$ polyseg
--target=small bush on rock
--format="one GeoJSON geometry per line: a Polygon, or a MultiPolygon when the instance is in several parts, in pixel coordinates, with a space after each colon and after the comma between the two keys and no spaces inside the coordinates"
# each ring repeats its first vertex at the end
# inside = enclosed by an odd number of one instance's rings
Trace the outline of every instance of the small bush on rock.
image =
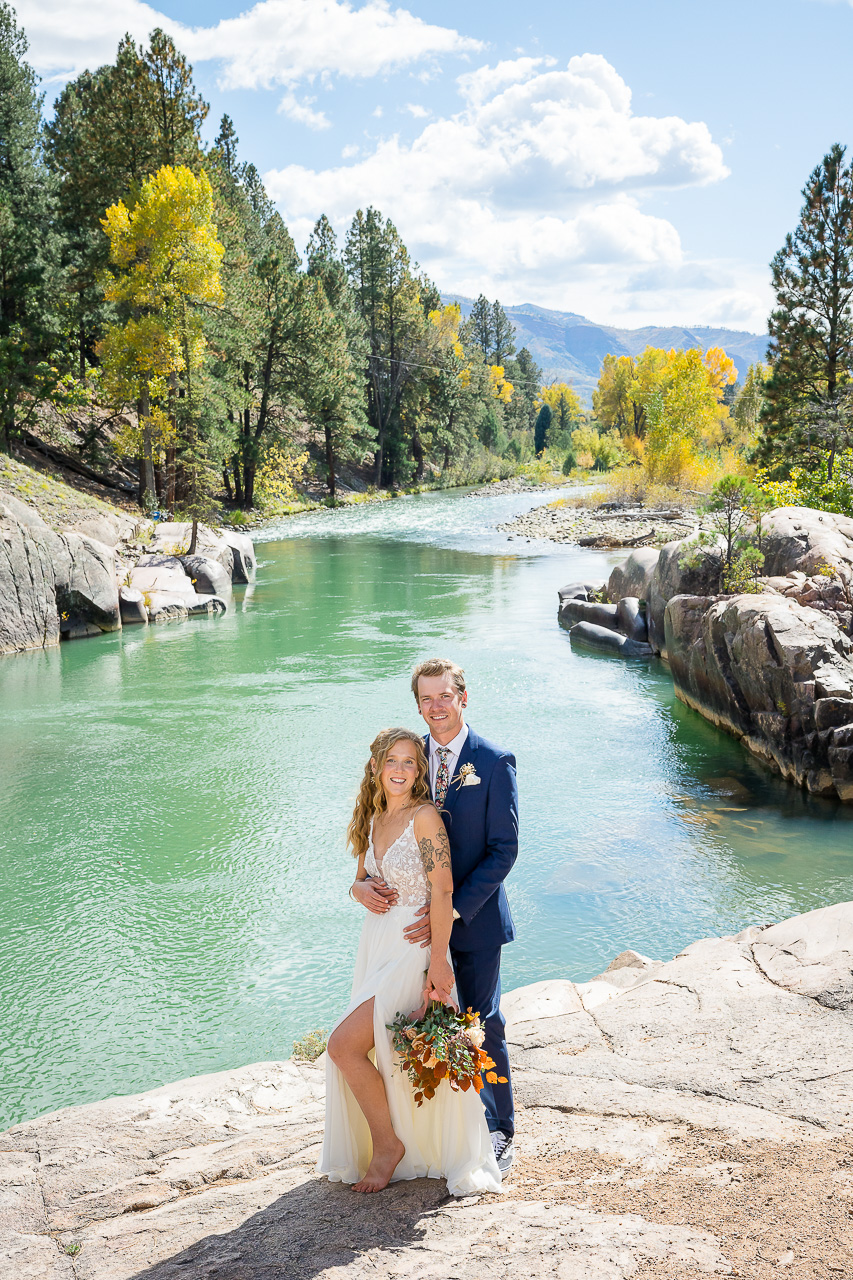
{"type": "Polygon", "coordinates": [[[326,1049],[329,1034],[324,1029],[316,1029],[309,1032],[303,1037],[293,1043],[292,1057],[297,1060],[311,1062],[316,1061],[326,1049]]]}

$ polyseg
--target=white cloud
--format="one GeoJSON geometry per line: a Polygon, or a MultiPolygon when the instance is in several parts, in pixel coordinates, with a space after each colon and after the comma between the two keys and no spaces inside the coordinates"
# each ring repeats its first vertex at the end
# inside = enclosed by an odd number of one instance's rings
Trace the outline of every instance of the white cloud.
{"type": "Polygon", "coordinates": [[[677,118],[633,115],[630,89],[604,57],[589,54],[573,58],[565,69],[556,69],[550,59],[520,58],[466,74],[457,81],[465,104],[458,114],[433,121],[410,143],[393,136],[381,140],[357,162],[319,171],[295,164],[267,174],[266,180],[299,243],[305,240],[317,216],[324,211],[343,230],[356,208],[373,204],[393,219],[412,252],[442,288],[475,294],[483,290],[509,301],[533,300],[580,310],[579,297],[597,318],[606,303],[617,319],[625,311],[642,311],[653,293],[641,281],[642,272],[662,272],[669,283],[654,294],[657,300],[707,296],[719,286],[710,280],[701,288],[679,277],[685,261],[678,232],[671,222],[643,211],[643,199],[654,189],[705,185],[723,179],[728,171],[706,125],[677,118]]]}
{"type": "Polygon", "coordinates": [[[474,106],[480,105],[497,91],[511,84],[528,79],[537,67],[557,65],[554,57],[543,57],[535,58],[526,56],[511,60],[500,61],[495,67],[483,66],[472,72],[461,75],[456,80],[463,97],[474,106]]]}
{"type": "Polygon", "coordinates": [[[331,127],[331,123],[324,112],[314,110],[310,104],[317,100],[312,96],[299,101],[293,93],[289,92],[282,97],[277,111],[286,115],[293,120],[315,130],[322,130],[331,127]]]}
{"type": "Polygon", "coordinates": [[[432,113],[422,105],[413,103],[406,103],[402,109],[408,112],[415,118],[424,119],[429,117],[432,113]]]}
{"type": "Polygon", "coordinates": [[[289,87],[331,73],[351,78],[370,77],[441,56],[464,54],[482,49],[481,42],[460,35],[455,29],[427,23],[403,8],[394,8],[385,0],[369,0],[357,8],[347,0],[261,0],[237,17],[224,19],[210,27],[189,27],[140,0],[18,0],[17,14],[30,39],[30,57],[40,72],[69,76],[112,60],[118,40],[127,31],[142,40],[157,25],[169,31],[193,62],[214,61],[221,63],[223,88],[266,88],[278,85],[289,87]]]}

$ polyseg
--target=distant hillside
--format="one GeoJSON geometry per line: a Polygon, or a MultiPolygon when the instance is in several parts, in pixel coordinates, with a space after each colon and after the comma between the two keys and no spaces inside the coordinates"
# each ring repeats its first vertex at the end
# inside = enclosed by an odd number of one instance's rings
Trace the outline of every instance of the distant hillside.
{"type": "MultiPolygon", "coordinates": [[[[765,359],[768,336],[741,331],[701,326],[653,326],[636,329],[624,329],[596,324],[579,314],[546,309],[531,303],[504,308],[515,327],[517,347],[526,346],[543,369],[546,383],[555,379],[570,381],[585,401],[589,404],[605,354],[637,355],[649,345],[666,349],[722,347],[734,362],[741,379],[750,364],[765,359]]],[[[442,294],[443,303],[459,302],[463,315],[468,315],[474,300],[460,295],[442,294]]]]}

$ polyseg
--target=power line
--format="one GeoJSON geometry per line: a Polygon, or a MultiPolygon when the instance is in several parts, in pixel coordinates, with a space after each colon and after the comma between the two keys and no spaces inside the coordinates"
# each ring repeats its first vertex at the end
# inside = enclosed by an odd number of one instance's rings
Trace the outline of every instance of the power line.
{"type": "MultiPolygon", "coordinates": [[[[407,367],[427,369],[440,372],[453,372],[443,366],[408,360],[401,360],[385,356],[371,354],[368,358],[372,360],[380,360],[392,364],[404,365],[407,367]]],[[[511,382],[512,386],[535,388],[540,390],[544,387],[542,383],[523,380],[514,380],[505,377],[505,381],[511,382]]],[[[565,384],[574,390],[573,384],[569,382],[565,384]]],[[[501,366],[488,366],[492,368],[501,366]]],[[[556,385],[552,382],[549,386],[556,385]]]]}

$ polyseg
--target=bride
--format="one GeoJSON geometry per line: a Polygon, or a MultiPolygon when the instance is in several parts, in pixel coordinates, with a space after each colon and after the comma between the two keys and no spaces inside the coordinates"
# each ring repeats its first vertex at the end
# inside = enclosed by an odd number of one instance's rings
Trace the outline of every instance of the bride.
{"type": "Polygon", "coordinates": [[[431,998],[455,1004],[454,974],[449,957],[453,887],[448,840],[442,819],[430,800],[427,759],[421,737],[402,728],[384,730],[375,738],[347,835],[358,862],[356,881],[371,877],[396,891],[395,902],[365,916],[349,1005],[330,1035],[327,1054],[325,1131],[318,1172],[352,1185],[356,1192],[380,1192],[391,1180],[446,1177],[450,1195],[500,1190],[501,1180],[482,1104],[474,1089],[458,1093],[443,1079],[433,1099],[417,1108],[411,1084],[396,1062],[387,1025],[399,1013],[409,1014],[431,998]],[[420,907],[431,900],[432,951],[410,944],[404,933],[420,907]]]}

